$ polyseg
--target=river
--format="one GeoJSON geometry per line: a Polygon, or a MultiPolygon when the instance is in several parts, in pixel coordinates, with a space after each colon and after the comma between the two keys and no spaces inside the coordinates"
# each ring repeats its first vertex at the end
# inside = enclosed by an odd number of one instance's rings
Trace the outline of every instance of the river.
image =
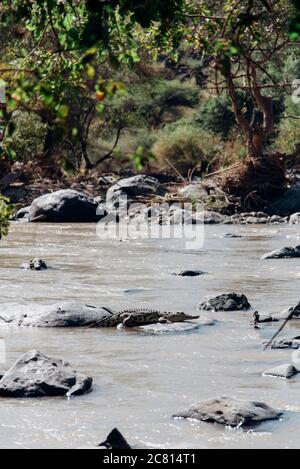
{"type": "MultiPolygon", "coordinates": [[[[193,312],[202,297],[233,291],[246,294],[253,307],[252,311],[228,313],[202,313],[201,317],[217,319],[214,326],[205,326],[188,333],[150,334],[114,329],[37,329],[9,327],[0,327],[0,338],[6,343],[7,363],[11,363],[26,350],[37,349],[46,354],[69,361],[76,369],[94,378],[93,393],[69,400],[61,398],[23,399],[0,399],[0,448],[77,448],[97,445],[116,425],[134,447],[153,448],[298,448],[300,438],[300,377],[289,381],[261,376],[264,370],[291,360],[291,351],[270,350],[265,353],[258,345],[275,331],[278,325],[267,325],[257,331],[249,326],[254,308],[262,312],[275,312],[299,302],[300,266],[299,259],[260,261],[261,254],[285,245],[296,245],[299,241],[299,229],[295,226],[280,225],[254,226],[230,226],[214,225],[205,227],[205,241],[202,249],[186,250],[178,240],[109,240],[96,236],[95,225],[55,225],[12,223],[9,237],[0,242],[0,291],[2,307],[27,309],[63,300],[77,300],[91,304],[109,306],[115,309],[137,306],[193,312]],[[268,422],[248,431],[207,424],[171,419],[172,414],[184,410],[195,402],[224,395],[262,401],[285,412],[280,421],[268,422]],[[41,272],[28,272],[19,269],[19,265],[34,257],[42,257],[53,269],[41,272]],[[200,269],[208,273],[194,278],[175,277],[172,273],[184,269],[200,269]],[[223,238],[227,232],[241,234],[242,238],[223,238]]],[[[295,321],[286,329],[285,335],[299,334],[300,324],[295,321]]]]}

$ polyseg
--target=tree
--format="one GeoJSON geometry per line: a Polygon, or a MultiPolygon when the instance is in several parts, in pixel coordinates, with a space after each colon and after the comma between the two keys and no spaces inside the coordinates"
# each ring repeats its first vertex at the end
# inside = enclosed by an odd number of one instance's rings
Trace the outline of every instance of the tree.
{"type": "MultiPolygon", "coordinates": [[[[94,99],[96,110],[104,109],[102,100],[116,92],[117,86],[106,80],[97,80],[99,68],[103,63],[134,65],[146,49],[156,57],[161,53],[177,55],[179,48],[185,47],[208,60],[210,71],[208,84],[217,95],[225,91],[229,95],[234,115],[247,147],[247,158],[236,182],[235,192],[248,192],[257,186],[257,192],[268,197],[285,186],[284,175],[279,161],[265,156],[265,145],[273,132],[275,124],[273,108],[274,93],[280,91],[284,93],[291,92],[291,82],[278,82],[274,64],[280,68],[280,58],[294,50],[298,45],[300,37],[300,9],[298,0],[147,0],[140,2],[133,0],[68,0],[64,1],[44,0],[4,0],[1,5],[1,20],[6,29],[11,30],[15,24],[23,30],[20,41],[27,41],[26,53],[20,48],[14,51],[13,61],[8,50],[9,67],[14,70],[14,79],[8,94],[8,107],[2,114],[5,128],[11,131],[9,124],[11,113],[20,106],[42,114],[50,129],[45,150],[49,155],[53,140],[52,127],[64,126],[69,117],[68,92],[73,87],[89,90],[89,98],[94,99]],[[241,106],[240,93],[248,94],[252,103],[252,115],[241,106]],[[259,190],[262,184],[269,186],[266,191],[259,190]],[[257,181],[252,174],[260,175],[257,181]]],[[[88,165],[83,144],[83,154],[88,165]]],[[[71,129],[64,129],[70,135],[71,129]]]]}

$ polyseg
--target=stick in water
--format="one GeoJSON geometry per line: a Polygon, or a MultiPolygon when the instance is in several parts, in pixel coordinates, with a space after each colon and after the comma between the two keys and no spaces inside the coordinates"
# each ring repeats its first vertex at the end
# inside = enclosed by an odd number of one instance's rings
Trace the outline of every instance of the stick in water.
{"type": "Polygon", "coordinates": [[[266,345],[264,348],[264,350],[265,350],[272,345],[273,342],[276,338],[282,331],[288,322],[290,320],[291,320],[295,312],[295,308],[292,308],[292,311],[291,311],[286,319],[282,325],[279,329],[274,335],[271,339],[266,345]]]}

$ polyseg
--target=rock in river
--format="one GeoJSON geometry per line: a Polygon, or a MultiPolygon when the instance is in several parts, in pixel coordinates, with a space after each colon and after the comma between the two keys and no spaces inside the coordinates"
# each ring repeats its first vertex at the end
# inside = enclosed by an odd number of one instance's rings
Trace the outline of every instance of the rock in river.
{"type": "Polygon", "coordinates": [[[68,363],[58,359],[50,358],[35,350],[23,354],[12,367],[5,373],[0,382],[0,397],[32,397],[81,395],[91,390],[92,384],[92,378],[76,372],[68,363]]]}
{"type": "Polygon", "coordinates": [[[288,379],[298,374],[298,371],[293,364],[287,363],[289,364],[285,364],[266,370],[263,374],[263,376],[268,376],[281,378],[288,379]]]}
{"type": "Polygon", "coordinates": [[[93,199],[80,192],[70,189],[65,189],[50,193],[39,197],[32,202],[29,213],[29,222],[50,222],[71,223],[75,222],[79,223],[90,222],[96,222],[106,214],[100,215],[97,213],[98,205],[93,199]]]}
{"type": "Polygon", "coordinates": [[[300,257],[300,246],[295,246],[297,247],[284,247],[277,250],[275,250],[262,256],[262,260],[271,259],[292,258],[296,258],[300,257]]]}
{"type": "Polygon", "coordinates": [[[265,348],[268,344],[270,348],[275,349],[299,349],[300,347],[300,336],[298,336],[294,338],[282,338],[275,340],[269,345],[269,341],[261,343],[261,348],[265,348]]]}
{"type": "Polygon", "coordinates": [[[105,449],[131,449],[130,445],[128,444],[126,440],[121,433],[117,428],[114,428],[107,437],[105,441],[99,444],[99,447],[105,449]]]}
{"type": "Polygon", "coordinates": [[[264,403],[259,402],[245,401],[225,397],[220,398],[198,403],[193,406],[187,411],[174,415],[174,417],[192,419],[212,423],[217,423],[234,427],[249,426],[268,420],[278,419],[281,415],[281,414],[264,403]]]}
{"type": "Polygon", "coordinates": [[[67,302],[51,305],[41,306],[36,310],[29,308],[25,311],[23,307],[19,312],[17,309],[9,310],[6,308],[2,310],[0,308],[0,325],[5,324],[28,327],[87,327],[113,314],[111,310],[101,307],[97,307],[73,302],[67,302]]]}
{"type": "Polygon", "coordinates": [[[193,277],[200,276],[206,273],[200,270],[184,270],[182,271],[177,272],[179,273],[174,273],[174,275],[184,277],[193,277]]]}
{"type": "Polygon", "coordinates": [[[198,308],[201,310],[228,311],[247,310],[252,307],[251,306],[246,296],[242,294],[232,293],[223,294],[216,297],[204,299],[199,305],[198,308]]]}
{"type": "Polygon", "coordinates": [[[46,262],[41,259],[37,258],[35,258],[26,263],[22,264],[20,267],[21,269],[30,270],[37,270],[35,271],[45,270],[48,268],[46,262]]]}

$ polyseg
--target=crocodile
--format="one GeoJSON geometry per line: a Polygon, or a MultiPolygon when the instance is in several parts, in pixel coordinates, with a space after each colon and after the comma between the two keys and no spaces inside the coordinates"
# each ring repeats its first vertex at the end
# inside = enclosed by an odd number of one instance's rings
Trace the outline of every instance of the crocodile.
{"type": "Polygon", "coordinates": [[[125,327],[134,327],[159,323],[168,323],[183,322],[188,320],[197,319],[200,317],[196,316],[189,315],[183,312],[162,312],[157,310],[145,309],[129,309],[105,316],[103,318],[88,327],[115,327],[122,325],[125,327]]]}

